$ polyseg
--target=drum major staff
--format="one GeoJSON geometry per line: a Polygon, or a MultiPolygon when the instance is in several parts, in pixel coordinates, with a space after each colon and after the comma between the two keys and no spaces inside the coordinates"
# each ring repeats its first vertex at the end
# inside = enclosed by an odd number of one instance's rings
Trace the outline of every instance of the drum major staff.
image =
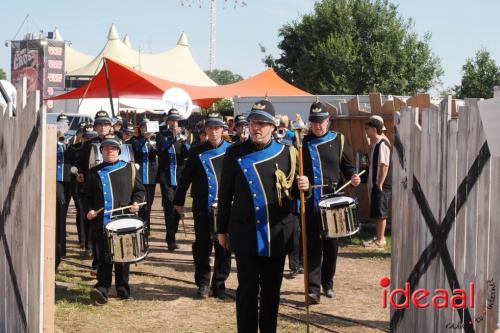
{"type": "Polygon", "coordinates": [[[320,302],[320,285],[322,286],[326,296],[330,298],[334,297],[333,280],[335,273],[338,249],[338,240],[334,238],[325,238],[322,231],[321,219],[318,206],[318,202],[323,195],[334,192],[336,185],[340,180],[340,171],[346,179],[350,179],[353,186],[358,186],[361,181],[350,161],[347,153],[349,148],[344,141],[344,135],[329,130],[329,115],[323,102],[316,102],[311,105],[309,118],[311,130],[310,134],[306,135],[303,140],[304,152],[304,173],[315,187],[313,188],[312,195],[306,202],[306,215],[309,273],[309,301],[313,304],[320,302]]]}
{"type": "Polygon", "coordinates": [[[231,146],[224,157],[221,184],[218,199],[217,233],[220,244],[235,253],[237,268],[238,285],[236,299],[237,328],[239,332],[267,332],[276,332],[277,318],[285,259],[292,246],[292,234],[298,220],[292,214],[295,202],[299,195],[299,189],[305,191],[309,190],[309,182],[306,176],[298,177],[297,150],[292,146],[282,144],[272,139],[272,133],[276,125],[274,106],[267,99],[256,103],[252,108],[248,116],[250,132],[250,139],[242,143],[231,146]],[[260,289],[260,306],[258,304],[260,289]]]}
{"type": "MultiPolygon", "coordinates": [[[[107,302],[109,289],[111,288],[113,265],[111,261],[107,240],[104,233],[104,226],[110,222],[113,215],[122,214],[121,210],[115,213],[106,212],[116,208],[133,205],[130,209],[131,214],[139,212],[139,203],[145,200],[145,190],[139,174],[136,170],[134,164],[119,160],[120,142],[114,135],[107,135],[100,144],[104,162],[89,170],[86,179],[83,191],[84,196],[83,201],[84,211],[88,220],[92,223],[92,236],[97,246],[97,257],[98,261],[97,276],[97,282],[90,294],[92,300],[95,305],[101,305],[107,302]],[[101,208],[105,209],[98,213],[101,208]]],[[[129,275],[129,264],[114,264],[117,296],[122,299],[130,298],[129,275]]]]}
{"type": "Polygon", "coordinates": [[[197,295],[201,298],[207,298],[210,291],[208,286],[210,282],[210,255],[212,251],[212,243],[214,246],[215,254],[214,271],[211,284],[214,297],[225,298],[225,282],[230,272],[231,264],[231,253],[220,246],[218,242],[212,242],[210,221],[212,205],[216,199],[221,178],[222,161],[226,150],[230,144],[222,139],[223,123],[222,117],[217,113],[209,113],[205,121],[205,130],[208,140],[196,146],[191,148],[187,162],[181,176],[173,202],[176,210],[181,214],[183,213],[185,198],[188,187],[191,183],[191,195],[193,199],[192,207],[193,211],[195,234],[195,240],[192,246],[195,269],[195,282],[198,287],[197,295]]]}

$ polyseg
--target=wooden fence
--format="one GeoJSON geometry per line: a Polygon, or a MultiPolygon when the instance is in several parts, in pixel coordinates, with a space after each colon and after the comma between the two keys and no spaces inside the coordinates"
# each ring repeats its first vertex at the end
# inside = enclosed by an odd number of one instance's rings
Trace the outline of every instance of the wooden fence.
{"type": "Polygon", "coordinates": [[[54,314],[54,289],[55,215],[55,204],[56,130],[55,126],[45,127],[45,110],[39,108],[39,93],[19,96],[16,116],[0,112],[0,254],[0,332],[53,332],[54,314]]]}
{"type": "MultiPolygon", "coordinates": [[[[454,101],[447,99],[438,106],[430,105],[422,108],[404,107],[394,117],[393,173],[391,290],[405,287],[405,283],[409,282],[410,294],[419,288],[426,288],[432,294],[419,303],[430,301],[436,289],[445,289],[452,297],[452,290],[461,288],[467,291],[467,309],[454,309],[449,303],[446,308],[437,309],[431,305],[423,309],[415,308],[410,297],[409,308],[391,309],[391,332],[493,332],[498,319],[498,295],[500,283],[500,261],[498,256],[500,251],[500,158],[492,157],[485,139],[476,100],[468,100],[456,113],[454,101]],[[474,283],[474,308],[470,303],[469,283],[474,283]]],[[[405,297],[395,297],[399,303],[403,303],[405,297]]]]}

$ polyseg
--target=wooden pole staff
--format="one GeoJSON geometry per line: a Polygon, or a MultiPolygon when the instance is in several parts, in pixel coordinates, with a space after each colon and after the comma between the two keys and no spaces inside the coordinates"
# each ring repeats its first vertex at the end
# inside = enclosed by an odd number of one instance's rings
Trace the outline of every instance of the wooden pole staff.
{"type": "MultiPolygon", "coordinates": [[[[301,224],[302,244],[303,257],[304,273],[304,292],[306,312],[306,317],[307,333],[311,332],[310,331],[309,308],[309,290],[308,285],[309,281],[308,258],[307,233],[305,215],[305,195],[303,191],[300,191],[300,220],[301,224]]],[[[298,150],[299,168],[299,176],[303,177],[304,173],[303,161],[302,142],[302,132],[305,127],[305,125],[299,115],[297,115],[297,119],[292,125],[296,132],[296,141],[298,150]]]]}

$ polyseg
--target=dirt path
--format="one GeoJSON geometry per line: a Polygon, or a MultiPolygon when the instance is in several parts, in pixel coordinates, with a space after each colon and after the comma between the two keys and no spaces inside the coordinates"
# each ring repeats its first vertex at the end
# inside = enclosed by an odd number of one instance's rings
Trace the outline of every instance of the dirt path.
{"type": "MultiPolygon", "coordinates": [[[[223,301],[210,298],[203,300],[195,299],[196,287],[194,283],[191,246],[194,235],[193,222],[188,213],[186,220],[187,240],[180,227],[178,235],[179,250],[172,253],[168,252],[164,240],[165,235],[161,199],[158,192],[152,211],[152,233],[150,239],[151,252],[147,259],[136,266],[132,265],[130,282],[133,300],[122,301],[116,298],[112,288],[109,303],[101,308],[90,305],[89,291],[95,282],[88,269],[90,261],[77,246],[73,206],[68,217],[68,259],[60,265],[57,277],[58,285],[56,289],[56,332],[232,332],[236,331],[234,299],[229,298],[223,301]]],[[[332,300],[322,297],[321,304],[310,307],[312,321],[338,332],[382,332],[380,330],[332,317],[327,315],[339,316],[372,326],[388,329],[389,310],[381,308],[381,291],[377,281],[383,276],[388,276],[390,272],[390,255],[370,252],[358,246],[341,246],[334,284],[337,297],[332,300]]],[[[303,275],[292,279],[284,278],[282,289],[280,313],[305,320],[305,312],[303,308],[303,275]]],[[[280,315],[278,332],[305,332],[305,324],[280,315]]],[[[237,285],[235,263],[233,259],[233,269],[227,283],[232,295],[237,285]]],[[[325,330],[313,327],[310,332],[324,332],[325,330]]],[[[288,275],[288,264],[284,275],[288,275]]]]}

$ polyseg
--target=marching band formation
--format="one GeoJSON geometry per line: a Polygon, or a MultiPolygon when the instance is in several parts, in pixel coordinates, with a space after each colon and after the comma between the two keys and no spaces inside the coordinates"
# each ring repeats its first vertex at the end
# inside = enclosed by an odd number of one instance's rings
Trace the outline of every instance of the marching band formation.
{"type": "MultiPolygon", "coordinates": [[[[354,187],[361,183],[359,170],[353,166],[349,158],[350,149],[343,135],[330,130],[330,117],[323,102],[315,102],[310,107],[308,128],[299,122],[290,123],[288,117],[276,115],[273,104],[266,99],[255,103],[247,116],[236,115],[229,130],[220,113],[210,112],[193,132],[178,126],[182,116],[176,108],[166,112],[158,132],[148,132],[149,119],[143,118],[136,133],[133,125],[118,117],[112,120],[106,111],[97,111],[93,124],[82,123],[70,143],[66,142],[67,118],[63,113],[58,116],[56,266],[66,254],[66,217],[69,203],[72,197],[77,211],[76,222],[80,247],[92,256],[97,282],[90,294],[94,305],[104,305],[107,301],[114,269],[117,296],[122,299],[130,299],[129,265],[145,259],[149,251],[148,241],[152,205],[157,183],[160,187],[165,223],[165,240],[169,252],[177,250],[176,235],[184,216],[186,196],[190,187],[195,236],[192,248],[195,269],[196,297],[225,299],[225,282],[230,273],[233,253],[236,261],[238,286],[236,294],[236,316],[238,332],[275,332],[285,260],[288,254],[291,274],[308,273],[307,303],[319,304],[321,292],[328,298],[334,297],[333,280],[335,273],[339,238],[352,235],[360,229],[357,198],[338,193],[343,177],[354,187]],[[301,250],[300,236],[303,231],[299,223],[301,209],[305,211],[304,218],[306,249],[301,250]],[[215,254],[214,268],[210,269],[210,256],[213,249],[215,254]]],[[[390,144],[383,134],[384,126],[382,118],[373,115],[365,125],[365,130],[372,143],[368,182],[371,193],[371,212],[377,223],[376,237],[364,246],[382,247],[390,193],[390,144]]]]}

